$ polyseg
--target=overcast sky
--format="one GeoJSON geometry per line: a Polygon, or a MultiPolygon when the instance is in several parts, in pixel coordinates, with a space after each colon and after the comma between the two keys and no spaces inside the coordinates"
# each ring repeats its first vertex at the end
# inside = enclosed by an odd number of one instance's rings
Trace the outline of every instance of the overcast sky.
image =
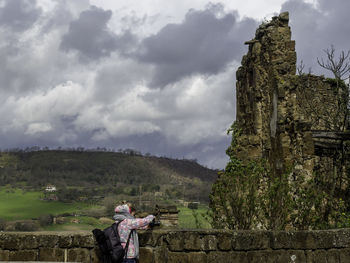
{"type": "Polygon", "coordinates": [[[283,11],[290,11],[292,37],[297,43],[298,61],[303,60],[307,68],[312,67],[313,73],[323,73],[317,68],[316,58],[323,56],[322,50],[334,44],[337,50],[350,50],[348,14],[350,9],[350,1],[346,0],[263,0],[224,0],[220,2],[210,2],[203,0],[128,0],[0,0],[0,148],[30,147],[35,145],[52,147],[84,147],[131,148],[154,155],[193,159],[211,168],[224,168],[227,159],[225,151],[231,141],[226,131],[235,119],[235,72],[248,48],[242,43],[254,37],[256,27],[264,20],[283,11]]]}

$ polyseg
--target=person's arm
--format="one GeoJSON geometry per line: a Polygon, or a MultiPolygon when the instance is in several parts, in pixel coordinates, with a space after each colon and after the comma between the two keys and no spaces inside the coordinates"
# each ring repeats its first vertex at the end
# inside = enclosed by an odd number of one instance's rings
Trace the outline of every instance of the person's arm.
{"type": "Polygon", "coordinates": [[[127,220],[127,227],[130,229],[145,229],[148,225],[155,217],[152,215],[150,215],[144,218],[128,219],[127,220]]]}

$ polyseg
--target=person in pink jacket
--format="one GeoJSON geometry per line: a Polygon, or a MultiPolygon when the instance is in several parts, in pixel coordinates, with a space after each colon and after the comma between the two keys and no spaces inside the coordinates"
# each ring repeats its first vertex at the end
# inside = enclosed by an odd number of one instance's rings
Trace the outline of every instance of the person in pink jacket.
{"type": "Polygon", "coordinates": [[[128,254],[127,255],[123,262],[128,263],[137,263],[139,256],[139,244],[137,232],[131,230],[142,229],[147,229],[150,222],[152,222],[155,217],[153,215],[149,215],[144,218],[134,218],[136,210],[131,204],[125,204],[115,207],[115,213],[116,213],[113,217],[117,224],[119,223],[118,228],[118,232],[120,237],[121,245],[125,248],[130,232],[131,234],[128,250],[124,252],[128,254]]]}

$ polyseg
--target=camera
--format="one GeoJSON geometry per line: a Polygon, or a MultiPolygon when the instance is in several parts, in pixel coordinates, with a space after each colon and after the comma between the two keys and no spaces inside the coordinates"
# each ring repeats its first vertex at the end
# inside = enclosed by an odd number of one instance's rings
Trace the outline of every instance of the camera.
{"type": "Polygon", "coordinates": [[[152,228],[154,228],[156,226],[160,226],[161,224],[162,223],[158,220],[155,219],[157,218],[153,219],[149,224],[149,227],[152,228]]]}

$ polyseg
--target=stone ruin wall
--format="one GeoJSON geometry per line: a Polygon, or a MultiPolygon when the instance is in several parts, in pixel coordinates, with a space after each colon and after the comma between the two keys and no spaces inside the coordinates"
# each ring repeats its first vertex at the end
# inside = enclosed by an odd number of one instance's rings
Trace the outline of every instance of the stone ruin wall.
{"type": "MultiPolygon", "coordinates": [[[[213,262],[232,263],[306,262],[348,263],[350,258],[350,229],[341,229],[337,230],[311,231],[239,231],[217,230],[166,230],[140,231],[139,235],[140,245],[140,263],[209,263],[213,262]]],[[[73,233],[65,232],[40,232],[24,233],[2,232],[0,236],[0,262],[6,262],[21,261],[70,262],[99,263],[99,252],[91,232],[77,232],[73,233]]]]}
{"type": "Polygon", "coordinates": [[[288,25],[289,17],[287,12],[274,17],[271,22],[262,24],[256,31],[255,38],[245,43],[249,46],[248,53],[242,58],[242,66],[237,70],[236,77],[237,114],[236,120],[243,133],[238,139],[238,147],[236,151],[239,158],[248,159],[267,158],[275,174],[280,174],[287,168],[293,167],[295,173],[302,173],[307,177],[311,176],[316,168],[326,173],[332,171],[332,163],[329,157],[322,157],[315,154],[314,141],[312,135],[312,130],[333,130],[343,118],[337,111],[337,98],[334,92],[334,88],[324,77],[307,74],[296,75],[296,62],[295,41],[291,40],[291,30],[288,25]]]}

